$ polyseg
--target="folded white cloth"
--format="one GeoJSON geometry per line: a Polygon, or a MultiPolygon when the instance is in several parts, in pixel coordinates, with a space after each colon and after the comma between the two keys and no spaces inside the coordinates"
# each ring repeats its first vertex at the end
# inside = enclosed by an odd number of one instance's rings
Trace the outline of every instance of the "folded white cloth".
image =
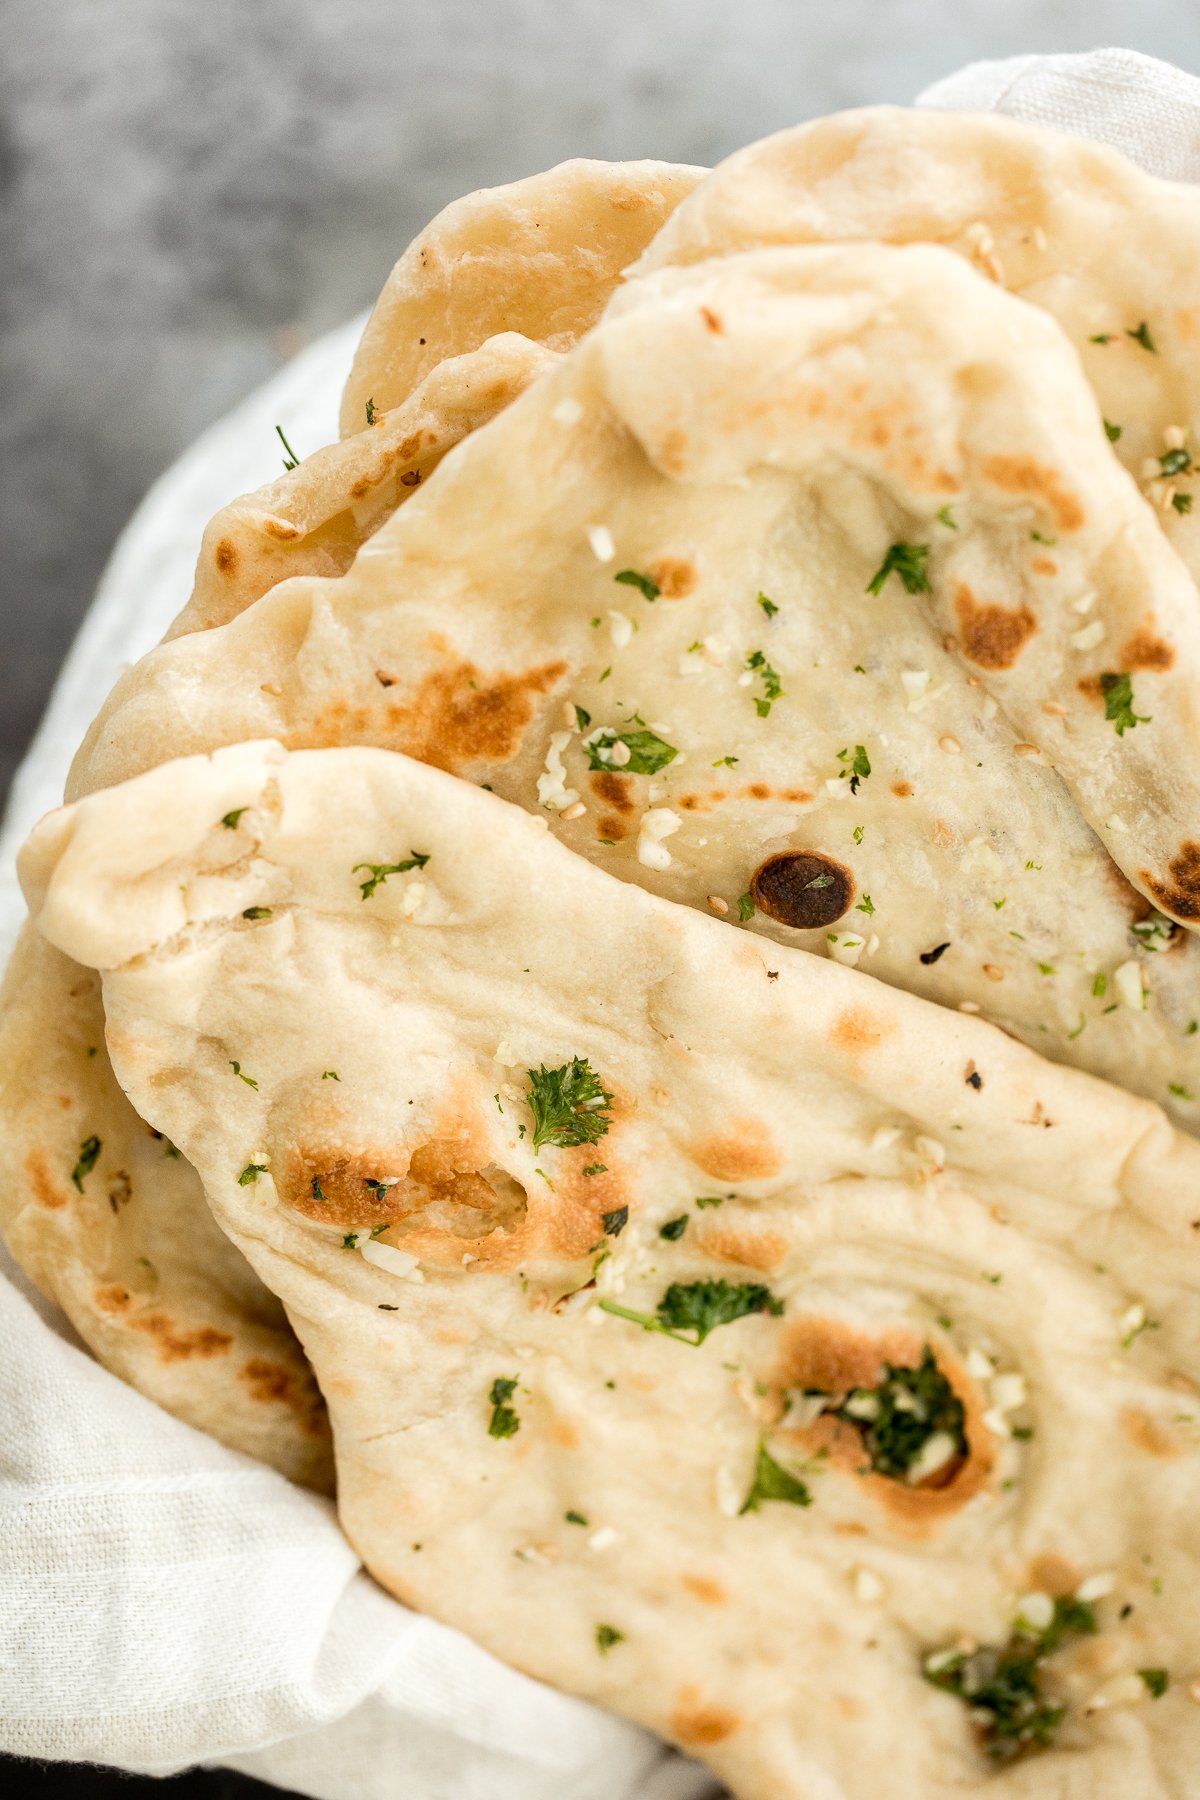
{"type": "MultiPolygon", "coordinates": [[[[363,1575],[328,1505],[175,1421],[94,1364],[10,1265],[0,1276],[0,1748],[32,1756],[97,1761],[159,1773],[197,1762],[218,1760],[320,1800],[688,1800],[715,1792],[706,1775],[635,1728],[514,1673],[451,1630],[407,1612],[363,1575]]],[[[231,496],[259,485],[277,471],[276,422],[302,451],[333,438],[337,399],[361,320],[320,341],[203,437],[151,491],[118,545],[15,787],[0,845],[0,958],[6,953],[24,912],[11,868],[16,846],[40,813],[58,802],[68,761],[84,726],[123,665],[151,646],[187,595],[202,524],[231,496]]],[[[1160,176],[1200,180],[1200,80],[1133,52],[1109,49],[1084,56],[1030,56],[974,65],[927,90],[920,103],[959,110],[997,110],[1110,142],[1160,176]]]]}

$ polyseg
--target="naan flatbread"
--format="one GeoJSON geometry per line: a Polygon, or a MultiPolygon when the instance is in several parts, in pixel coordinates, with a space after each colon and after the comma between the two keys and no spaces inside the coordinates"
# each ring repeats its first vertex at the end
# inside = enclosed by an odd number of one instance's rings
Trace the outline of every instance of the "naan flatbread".
{"type": "Polygon", "coordinates": [[[1200,188],[1153,177],[1107,146],[1002,116],[876,106],[841,113],[775,134],[734,154],[712,172],[651,243],[633,275],[764,246],[859,241],[939,243],[964,257],[986,277],[1053,315],[1074,344],[1105,416],[1114,450],[1157,508],[1162,526],[1194,574],[1200,573],[1199,446],[1193,434],[1200,411],[1200,188]]]}
{"type": "Polygon", "coordinates": [[[1074,353],[1056,325],[938,248],[857,246],[757,252],[629,283],[608,317],[560,366],[443,461],[436,479],[374,537],[341,583],[288,582],[223,630],[163,646],[120,683],[84,747],[71,792],[115,782],[154,762],[167,741],[182,752],[267,734],[295,746],[374,742],[434,763],[543,814],[567,844],[623,877],[767,935],[854,962],[898,986],[979,1010],[1051,1055],[1118,1079],[1193,1118],[1200,1089],[1200,965],[1190,932],[1200,906],[1200,611],[1194,585],[1112,451],[1074,353]]]}
{"type": "Polygon", "coordinates": [[[1200,1149],[1149,1103],[1042,1060],[989,1026],[640,892],[573,857],[521,810],[399,756],[363,749],[292,754],[259,743],[173,764],[47,818],[24,853],[23,878],[41,929],[73,958],[102,967],[113,1065],[137,1104],[200,1169],[219,1221],[285,1303],[330,1401],[345,1530],[381,1582],[537,1676],[627,1713],[708,1760],[744,1800],[947,1800],[967,1792],[1074,1800],[1190,1800],[1200,1756],[1200,1602],[1194,1522],[1200,1493],[1200,1149]]]}
{"type": "MultiPolygon", "coordinates": [[[[22,939],[0,992],[0,1219],[11,1251],[41,1290],[57,1301],[99,1360],[175,1414],[313,1487],[329,1488],[332,1472],[323,1408],[309,1370],[276,1302],[214,1229],[193,1171],[156,1140],[120,1093],[108,1063],[98,983],[29,932],[22,939]]],[[[447,310],[443,268],[418,249],[404,291],[434,336],[408,366],[412,392],[394,360],[367,417],[365,399],[346,426],[354,435],[301,459],[276,482],[223,508],[204,533],[192,596],[167,637],[202,632],[235,617],[287,577],[340,575],[379,525],[431,475],[444,450],[504,407],[550,364],[552,351],[505,328],[505,316],[539,331],[553,315],[554,343],[563,348],[590,323],[630,261],[701,172],[669,165],[580,162],[456,204],[420,241],[465,252],[464,224],[489,249],[487,304],[447,310]],[[543,231],[552,256],[529,236],[543,231]]],[[[387,302],[355,367],[369,378],[387,302]]],[[[173,725],[158,750],[170,751],[173,725]]]]}

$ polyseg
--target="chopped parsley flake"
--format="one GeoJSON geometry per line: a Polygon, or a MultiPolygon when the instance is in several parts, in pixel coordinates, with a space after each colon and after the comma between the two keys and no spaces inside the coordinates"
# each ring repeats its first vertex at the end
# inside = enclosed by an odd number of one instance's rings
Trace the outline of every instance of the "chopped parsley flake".
{"type": "Polygon", "coordinates": [[[1100,972],[1095,975],[1092,986],[1092,993],[1094,997],[1104,997],[1107,991],[1108,980],[1106,973],[1100,972]]]}
{"type": "Polygon", "coordinates": [[[865,591],[876,596],[880,594],[889,575],[896,574],[909,594],[928,593],[933,590],[925,566],[931,546],[897,542],[890,546],[879,569],[868,584],[865,591]]]}
{"type": "Polygon", "coordinates": [[[527,1070],[530,1086],[527,1099],[534,1118],[533,1148],[537,1150],[548,1144],[567,1148],[596,1142],[608,1132],[610,1121],[604,1115],[611,1106],[613,1095],[606,1090],[586,1059],[577,1057],[556,1069],[527,1070]]]}
{"type": "Polygon", "coordinates": [[[770,598],[760,591],[757,596],[757,602],[768,618],[777,615],[780,609],[770,598]]]}
{"type": "Polygon", "coordinates": [[[410,851],[409,857],[391,865],[382,864],[374,865],[364,862],[353,866],[351,873],[356,873],[363,869],[368,870],[369,878],[360,885],[362,898],[365,901],[371,897],[379,886],[393,874],[406,872],[414,868],[423,868],[430,859],[429,855],[410,851]]]}
{"type": "Polygon", "coordinates": [[[1150,721],[1151,716],[1136,715],[1133,709],[1132,679],[1130,674],[1107,672],[1100,675],[1100,688],[1105,700],[1105,718],[1114,723],[1118,737],[1123,735],[1125,730],[1150,721]]]}
{"type": "Polygon", "coordinates": [[[311,1179],[311,1192],[313,1200],[318,1203],[325,1203],[326,1197],[318,1177],[314,1175],[311,1179]]]}
{"type": "Polygon", "coordinates": [[[660,1238],[670,1241],[676,1241],[683,1236],[689,1221],[689,1216],[685,1213],[667,1222],[660,1228],[659,1233],[660,1238]]]}
{"type": "Polygon", "coordinates": [[[946,505],[939,509],[936,515],[938,521],[951,530],[957,530],[958,526],[955,520],[950,506],[946,505]]]}
{"type": "Polygon", "coordinates": [[[718,1327],[752,1314],[769,1313],[778,1317],[783,1311],[783,1302],[775,1298],[766,1286],[756,1283],[731,1284],[723,1279],[671,1284],[660,1301],[653,1316],[620,1306],[610,1301],[600,1301],[601,1309],[640,1325],[647,1330],[659,1332],[697,1347],[718,1327]],[[695,1337],[684,1335],[694,1331],[695,1337]]]}
{"type": "Polygon", "coordinates": [[[78,1159],[72,1171],[71,1178],[73,1184],[79,1192],[83,1193],[83,1181],[94,1168],[102,1150],[102,1141],[97,1135],[91,1135],[81,1142],[78,1159]]]}
{"type": "Polygon", "coordinates": [[[600,1163],[594,1163],[583,1170],[581,1174],[585,1177],[592,1177],[607,1172],[607,1166],[600,1163]]]}
{"type": "Polygon", "coordinates": [[[679,751],[650,730],[618,732],[605,727],[593,735],[584,745],[591,770],[618,770],[622,773],[653,775],[675,759],[679,751]],[[617,764],[611,754],[611,746],[618,741],[629,751],[628,761],[617,764]]]}
{"type": "Polygon", "coordinates": [[[600,1622],[595,1629],[595,1640],[599,1651],[603,1656],[618,1643],[625,1641],[625,1634],[610,1624],[600,1622]]]}
{"type": "Polygon", "coordinates": [[[636,587],[648,602],[655,602],[661,593],[661,587],[650,577],[632,569],[625,569],[615,574],[613,578],[616,582],[636,587]]]}
{"type": "Polygon", "coordinates": [[[586,730],[591,723],[591,715],[588,711],[575,703],[574,710],[578,729],[581,731],[586,730]]]}
{"type": "Polygon", "coordinates": [[[373,398],[368,398],[365,403],[366,423],[369,426],[374,426],[378,417],[378,412],[373,398]]]}
{"type": "Polygon", "coordinates": [[[263,1163],[256,1163],[252,1162],[245,1167],[238,1177],[238,1186],[246,1186],[256,1182],[259,1174],[267,1172],[268,1165],[263,1163]]]}
{"type": "Polygon", "coordinates": [[[874,915],[876,910],[869,894],[864,894],[863,899],[856,906],[855,910],[858,910],[868,915],[874,915]]]}
{"type": "Polygon", "coordinates": [[[1194,1097],[1188,1089],[1183,1084],[1177,1083],[1168,1083],[1170,1093],[1178,1098],[1187,1101],[1191,1101],[1194,1097]]]}
{"type": "Polygon", "coordinates": [[[567,1510],[564,1515],[565,1522],[571,1523],[586,1528],[589,1522],[586,1516],[574,1510],[567,1510]]]}
{"type": "Polygon", "coordinates": [[[735,1194],[717,1195],[700,1196],[696,1198],[695,1204],[698,1209],[714,1208],[724,1204],[726,1200],[731,1200],[735,1198],[735,1194]]]}
{"type": "Polygon", "coordinates": [[[229,1065],[237,1077],[247,1085],[253,1089],[258,1090],[258,1085],[257,1080],[245,1074],[242,1070],[240,1062],[230,1059],[229,1065]]]}
{"type": "Polygon", "coordinates": [[[496,1377],[492,1383],[488,1397],[492,1407],[487,1433],[494,1438],[501,1439],[515,1436],[520,1426],[519,1416],[507,1402],[511,1399],[518,1385],[518,1377],[496,1377]]]}
{"type": "Polygon", "coordinates": [[[1058,1649],[1067,1634],[1092,1634],[1097,1630],[1093,1609],[1083,1602],[1057,1598],[1051,1623],[1040,1634],[1021,1621],[1004,1647],[984,1647],[970,1654],[955,1650],[938,1651],[924,1659],[923,1672],[929,1683],[960,1698],[968,1705],[987,1754],[997,1761],[1010,1761],[1027,1751],[1050,1746],[1065,1714],[1065,1705],[1047,1700],[1040,1689],[1040,1666],[1043,1659],[1058,1649]]]}
{"type": "Polygon", "coordinates": [[[1122,435],[1123,428],[1119,425],[1113,423],[1104,418],[1103,423],[1105,432],[1107,437],[1110,442],[1117,442],[1122,435]]]}
{"type": "Polygon", "coordinates": [[[1192,457],[1187,447],[1177,447],[1167,450],[1160,460],[1160,470],[1163,477],[1172,477],[1189,471],[1192,465],[1192,457]]]}
{"type": "Polygon", "coordinates": [[[956,1459],[968,1455],[964,1407],[938,1366],[930,1345],[926,1345],[918,1368],[883,1364],[883,1377],[874,1387],[853,1389],[839,1404],[826,1410],[862,1431],[872,1471],[893,1480],[905,1480],[934,1434],[945,1434],[953,1440],[956,1459]]]}
{"type": "Polygon", "coordinates": [[[1153,354],[1158,354],[1157,347],[1153,341],[1148,324],[1144,319],[1136,329],[1126,329],[1124,335],[1140,345],[1146,351],[1153,354]]]}
{"type": "Polygon", "coordinates": [[[755,707],[759,717],[767,717],[771,710],[772,702],[784,696],[779,674],[768,662],[762,649],[756,649],[747,655],[745,663],[746,669],[758,675],[764,686],[764,696],[755,698],[755,707]]]}
{"type": "Polygon", "coordinates": [[[838,760],[845,765],[839,773],[839,779],[849,779],[851,793],[857,794],[861,781],[871,775],[871,764],[865,748],[862,744],[856,744],[852,753],[849,748],[844,748],[837,753],[838,760]]]}
{"type": "Polygon", "coordinates": [[[286,453],[284,460],[285,471],[289,471],[299,466],[300,460],[290,445],[280,425],[276,424],[275,429],[286,453]]]}
{"type": "Polygon", "coordinates": [[[1181,515],[1189,513],[1192,509],[1194,496],[1190,493],[1177,493],[1172,496],[1171,503],[1174,510],[1181,515]]]}
{"type": "Polygon", "coordinates": [[[759,1440],[753,1483],[739,1511],[739,1516],[758,1511],[764,1501],[781,1501],[805,1507],[812,1505],[812,1496],[806,1485],[781,1466],[768,1452],[764,1442],[759,1440]]]}
{"type": "Polygon", "coordinates": [[[756,909],[752,894],[748,892],[740,896],[737,902],[737,906],[739,922],[746,923],[754,916],[756,909]]]}
{"type": "Polygon", "coordinates": [[[1170,1679],[1169,1672],[1163,1668],[1139,1668],[1137,1673],[1153,1699],[1161,1698],[1166,1692],[1169,1686],[1170,1679]]]}
{"type": "Polygon", "coordinates": [[[736,756],[732,755],[727,755],[713,762],[711,766],[715,768],[724,766],[732,768],[737,764],[740,759],[736,756]]]}
{"type": "Polygon", "coordinates": [[[335,1070],[327,1070],[322,1073],[321,1077],[322,1081],[331,1079],[336,1081],[340,1081],[340,1077],[335,1070]]]}
{"type": "Polygon", "coordinates": [[[242,914],[243,918],[250,921],[260,920],[271,916],[271,909],[263,906],[253,906],[244,910],[242,914]]]}
{"type": "Polygon", "coordinates": [[[244,807],[231,811],[224,815],[221,821],[222,826],[231,830],[236,829],[241,818],[248,808],[244,807]]]}
{"type": "Polygon", "coordinates": [[[629,1209],[626,1205],[602,1215],[603,1229],[605,1236],[618,1237],[628,1223],[629,1209]]]}
{"type": "Polygon", "coordinates": [[[863,840],[865,828],[860,824],[854,827],[853,832],[853,840],[855,844],[861,846],[863,840]]]}

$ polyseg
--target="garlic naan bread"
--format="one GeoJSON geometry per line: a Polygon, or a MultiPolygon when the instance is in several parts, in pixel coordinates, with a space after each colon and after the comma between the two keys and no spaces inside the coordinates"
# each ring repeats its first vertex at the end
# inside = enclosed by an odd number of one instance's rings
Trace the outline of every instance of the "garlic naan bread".
{"type": "Polygon", "coordinates": [[[1193,428],[1200,415],[1200,188],[1152,177],[1112,149],[1067,134],[996,115],[876,106],[833,115],[753,143],[718,165],[662,229],[632,275],[764,246],[847,241],[930,242],[955,250],[988,278],[1055,317],[1075,346],[1101,407],[1114,448],[1160,513],[1160,523],[1195,574],[1200,573],[1200,512],[1193,509],[1200,452],[1193,428]]]}
{"type": "MultiPolygon", "coordinates": [[[[10,1250],[40,1289],[58,1303],[99,1360],[173,1413],[311,1486],[327,1489],[333,1476],[321,1397],[277,1303],[213,1227],[196,1178],[174,1147],[157,1139],[122,1096],[108,1063],[98,982],[29,931],[20,941],[0,995],[0,1219],[10,1250]]],[[[237,616],[277,583],[296,574],[328,577],[343,573],[364,541],[430,475],[447,448],[499,411],[550,364],[551,351],[506,329],[506,320],[549,331],[560,348],[586,329],[631,260],[701,172],[667,164],[578,162],[459,203],[419,240],[464,251],[463,222],[489,247],[489,306],[448,309],[442,265],[417,248],[404,290],[438,349],[414,350],[405,384],[394,357],[347,427],[354,435],[301,459],[277,481],[224,507],[204,533],[192,596],[167,637],[204,631],[237,616]],[[555,253],[548,259],[529,234],[542,231],[555,253]]],[[[373,351],[355,365],[370,380],[373,351]]],[[[157,751],[171,749],[172,724],[157,751]]]]}
{"type": "Polygon", "coordinates": [[[366,328],[345,389],[342,410],[342,435],[358,432],[368,400],[385,409],[401,402],[440,361],[473,349],[500,332],[516,332],[551,351],[567,351],[598,318],[627,266],[635,262],[673,211],[707,172],[702,168],[647,160],[612,163],[579,157],[513,184],[472,192],[445,208],[405,251],[392,270],[366,328]]]}
{"type": "Polygon", "coordinates": [[[744,1800],[949,1800],[967,1793],[1080,1800],[1192,1800],[1200,1757],[1200,1593],[1195,1522],[1200,1495],[1200,1148],[1149,1103],[1041,1059],[988,1025],[639,891],[574,857],[522,810],[393,753],[245,745],[169,765],[50,816],[32,837],[21,870],[39,927],[71,957],[101,967],[114,1068],[139,1107],[199,1169],[219,1221],[286,1305],[330,1403],[344,1528],[380,1582],[533,1674],[633,1716],[706,1759],[744,1800]]]}
{"type": "Polygon", "coordinates": [[[1193,583],[1111,448],[1074,352],[1055,323],[935,247],[858,246],[754,252],[629,283],[600,327],[502,415],[454,449],[431,482],[370,541],[341,582],[289,581],[225,628],[162,646],[119,684],[81,753],[71,793],[120,780],[155,762],[168,742],[181,752],[270,735],[293,747],[364,743],[394,748],[487,786],[543,816],[568,845],[618,875],[768,936],[852,962],[898,986],[983,1012],[1052,1056],[1118,1079],[1193,1118],[1200,1089],[1200,965],[1190,929],[1200,911],[1200,608],[1193,583]]]}

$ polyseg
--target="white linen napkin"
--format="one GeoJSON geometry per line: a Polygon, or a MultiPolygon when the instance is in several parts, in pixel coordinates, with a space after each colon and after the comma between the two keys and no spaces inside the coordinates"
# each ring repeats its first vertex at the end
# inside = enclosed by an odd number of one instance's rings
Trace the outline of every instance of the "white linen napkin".
{"type": "MultiPolygon", "coordinates": [[[[216,1760],[320,1800],[692,1800],[717,1792],[707,1775],[636,1728],[516,1674],[452,1630],[408,1612],[364,1576],[328,1505],[171,1418],[96,1365],[9,1263],[0,1272],[0,1748],[35,1757],[95,1761],[156,1773],[216,1760]]],[[[0,844],[0,958],[6,955],[24,912],[12,867],[16,848],[38,815],[58,801],[73,747],[122,666],[149,649],[187,596],[202,525],[230,497],[258,486],[278,471],[276,422],[302,452],[334,438],[338,393],[363,321],[357,320],[317,343],[200,439],[153,488],[120,539],[14,788],[0,844]]],[[[926,90],[919,103],[957,110],[995,110],[1111,143],[1156,175],[1200,180],[1200,80],[1135,52],[1113,49],[1080,56],[1027,56],[973,65],[926,90]]]]}

